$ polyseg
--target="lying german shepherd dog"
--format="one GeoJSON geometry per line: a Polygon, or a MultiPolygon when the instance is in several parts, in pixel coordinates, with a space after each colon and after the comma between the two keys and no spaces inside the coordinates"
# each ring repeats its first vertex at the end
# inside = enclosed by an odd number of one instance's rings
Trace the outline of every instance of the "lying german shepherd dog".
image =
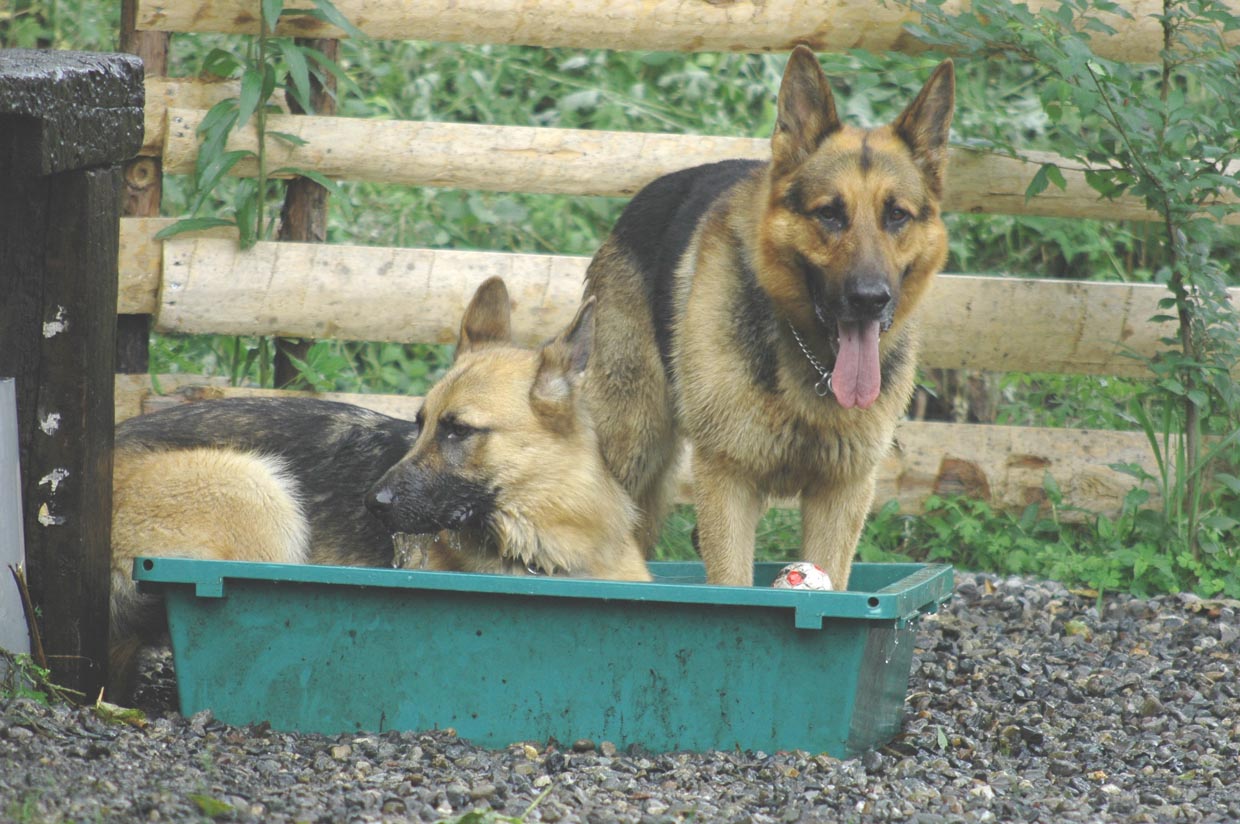
{"type": "Polygon", "coordinates": [[[144,555],[258,562],[393,566],[395,533],[436,536],[418,541],[429,569],[649,580],[643,557],[632,537],[636,516],[632,502],[604,466],[580,390],[593,336],[593,305],[584,306],[569,329],[535,351],[514,346],[509,333],[509,297],[502,281],[494,277],[479,287],[464,316],[454,366],[430,391],[415,423],[397,419],[355,406],[307,398],[262,398],[201,401],[130,419],[118,426],[114,460],[110,693],[116,701],[129,697],[139,647],[157,640],[165,629],[162,603],[137,591],[131,576],[133,558],[144,555]]]}
{"type": "Polygon", "coordinates": [[[670,482],[681,437],[691,441],[699,545],[711,583],[751,584],[756,525],[771,495],[801,497],[804,559],[820,564],[840,589],[845,587],[859,535],[873,499],[876,472],[913,391],[918,340],[914,310],[947,256],[947,234],[940,216],[949,130],[954,106],[953,64],[942,63],[908,107],[892,123],[866,131],[840,123],[826,78],[811,50],[799,46],[792,54],[780,86],[771,162],[725,161],[670,174],[649,184],[631,202],[588,268],[585,294],[598,300],[597,334],[587,387],[605,461],[636,502],[642,515],[638,540],[649,552],[668,507],[670,482]]]}

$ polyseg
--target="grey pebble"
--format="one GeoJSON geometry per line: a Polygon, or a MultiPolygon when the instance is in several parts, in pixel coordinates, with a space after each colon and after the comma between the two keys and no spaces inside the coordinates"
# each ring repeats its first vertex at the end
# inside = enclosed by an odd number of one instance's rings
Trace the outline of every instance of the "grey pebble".
{"type": "MultiPolygon", "coordinates": [[[[0,697],[0,817],[21,813],[27,820],[188,821],[207,817],[194,797],[229,806],[221,820],[291,824],[298,821],[405,822],[453,820],[475,809],[529,821],[577,823],[727,821],[767,824],[804,821],[1025,822],[1165,821],[1222,822],[1240,819],[1240,782],[1233,780],[1240,760],[1240,632],[1233,607],[1211,608],[1196,597],[1170,596],[1143,600],[1121,595],[1077,596],[1055,582],[959,573],[954,601],[920,625],[901,734],[881,749],[847,761],[805,752],[654,753],[627,749],[609,741],[532,742],[498,750],[477,749],[448,731],[323,736],[274,732],[264,726],[230,728],[205,711],[187,719],[177,714],[171,656],[163,650],[145,652],[137,703],[150,717],[145,728],[103,722],[90,709],[0,697]]],[[[769,698],[812,705],[812,696],[769,698]]]]}

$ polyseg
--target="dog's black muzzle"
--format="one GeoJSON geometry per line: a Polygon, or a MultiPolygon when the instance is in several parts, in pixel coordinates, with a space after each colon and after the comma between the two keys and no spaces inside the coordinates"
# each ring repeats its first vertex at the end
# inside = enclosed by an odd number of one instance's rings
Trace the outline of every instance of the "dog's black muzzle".
{"type": "Polygon", "coordinates": [[[843,318],[847,321],[864,322],[874,320],[882,320],[892,302],[892,293],[890,287],[885,279],[870,278],[865,280],[849,281],[846,285],[842,296],[844,307],[843,318]]]}
{"type": "Polygon", "coordinates": [[[416,469],[405,469],[397,473],[389,472],[365,495],[366,508],[394,533],[427,534],[482,524],[494,509],[497,496],[495,489],[458,475],[429,475],[416,469]]]}
{"type": "Polygon", "coordinates": [[[799,262],[816,318],[833,337],[837,323],[858,324],[878,320],[883,331],[889,329],[894,319],[897,299],[888,278],[874,266],[867,266],[856,269],[844,279],[842,286],[831,287],[826,273],[811,264],[808,260],[801,258],[799,262]]]}

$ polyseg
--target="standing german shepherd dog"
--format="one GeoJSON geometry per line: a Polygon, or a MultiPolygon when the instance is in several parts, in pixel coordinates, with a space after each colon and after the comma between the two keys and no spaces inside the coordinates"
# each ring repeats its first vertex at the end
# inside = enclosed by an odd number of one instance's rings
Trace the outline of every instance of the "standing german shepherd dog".
{"type": "Polygon", "coordinates": [[[587,387],[605,461],[635,500],[643,517],[638,541],[650,550],[668,506],[670,480],[681,436],[692,442],[699,545],[711,583],[751,585],[755,528],[770,495],[801,496],[804,558],[822,566],[838,588],[845,588],[856,544],[874,494],[876,468],[886,453],[913,389],[918,340],[914,312],[931,279],[947,259],[947,234],[940,216],[949,129],[954,106],[953,64],[941,64],[915,99],[892,123],[866,131],[841,124],[826,78],[812,52],[801,45],[791,55],[779,92],[771,162],[727,161],[684,170],[655,180],[634,198],[589,267],[585,295],[598,299],[597,338],[587,387]]]}
{"type": "Polygon", "coordinates": [[[133,558],[142,555],[259,562],[392,566],[395,532],[433,536],[416,541],[431,569],[649,580],[644,559],[632,536],[636,517],[633,504],[603,464],[579,388],[593,337],[593,306],[587,304],[567,332],[535,351],[516,347],[509,337],[509,298],[503,282],[496,277],[480,286],[465,314],[454,366],[430,392],[415,423],[354,406],[307,398],[226,399],[187,404],[125,421],[118,427],[114,459],[110,695],[124,701],[131,687],[138,648],[159,638],[165,627],[159,600],[138,592],[131,578],[133,558]]]}

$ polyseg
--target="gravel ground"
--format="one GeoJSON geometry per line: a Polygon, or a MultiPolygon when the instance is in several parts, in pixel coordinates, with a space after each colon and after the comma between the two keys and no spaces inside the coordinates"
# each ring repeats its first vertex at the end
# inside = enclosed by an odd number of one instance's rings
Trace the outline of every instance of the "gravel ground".
{"type": "Polygon", "coordinates": [[[479,750],[448,732],[342,736],[296,735],[222,725],[205,713],[186,720],[175,712],[169,656],[150,655],[137,701],[151,720],[144,729],[98,720],[91,710],[43,706],[25,699],[0,700],[0,821],[168,821],[343,822],[455,820],[471,810],[495,811],[466,821],[525,815],[527,821],[606,822],[742,821],[1240,822],[1240,687],[1236,675],[1240,644],[1239,604],[1178,595],[1145,601],[1111,595],[1101,603],[1044,581],[959,575],[956,598],[942,614],[923,623],[907,701],[904,734],[881,750],[847,762],[803,752],[619,753],[607,742],[580,742],[559,748],[518,744],[500,751],[479,750]]]}

